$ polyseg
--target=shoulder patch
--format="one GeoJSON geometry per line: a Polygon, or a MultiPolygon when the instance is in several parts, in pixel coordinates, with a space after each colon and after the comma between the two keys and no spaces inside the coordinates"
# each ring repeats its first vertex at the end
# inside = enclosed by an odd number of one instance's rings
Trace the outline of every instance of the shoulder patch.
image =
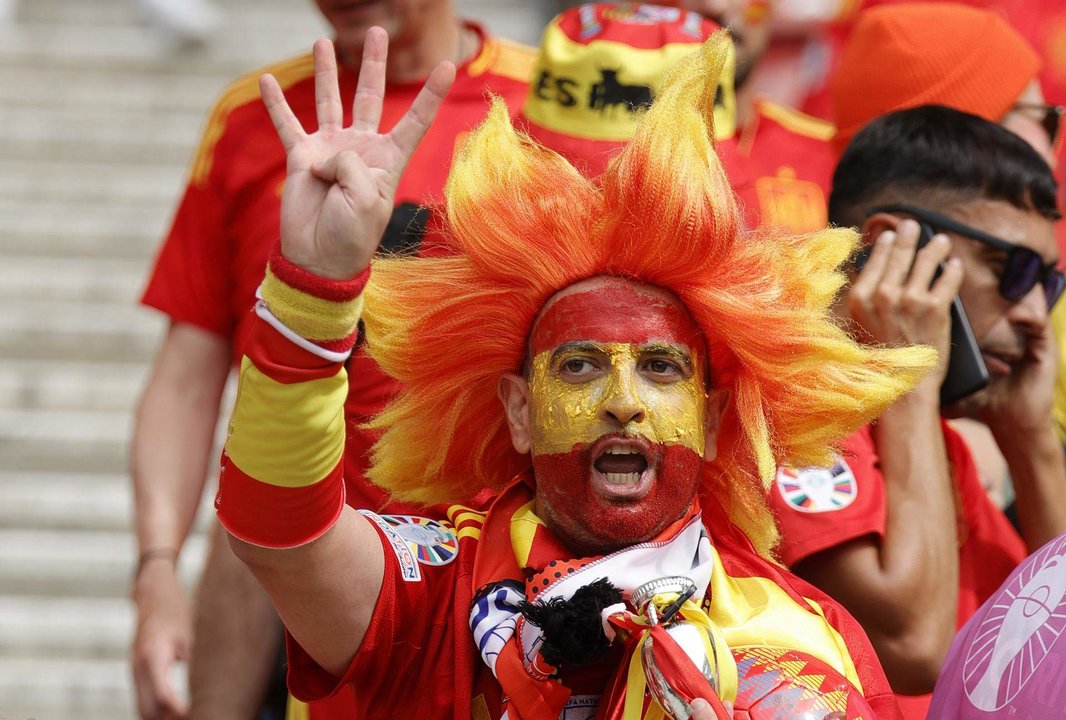
{"type": "Polygon", "coordinates": [[[827,142],[832,139],[836,132],[835,126],[829,122],[804,113],[790,107],[767,100],[761,100],[758,104],[759,113],[795,134],[827,142]]]}
{"type": "Polygon", "coordinates": [[[392,548],[399,562],[402,579],[406,582],[421,582],[421,572],[414,552],[406,540],[398,534],[384,518],[368,510],[357,511],[376,525],[382,532],[392,548]]]}
{"type": "Polygon", "coordinates": [[[843,459],[839,458],[831,468],[809,468],[797,469],[782,467],[778,469],[776,480],[777,491],[788,506],[800,512],[809,513],[833,512],[845,508],[854,502],[858,494],[858,487],[852,471],[843,459]]]}
{"type": "Polygon", "coordinates": [[[458,553],[458,538],[455,530],[451,524],[428,518],[408,515],[384,515],[380,518],[391,527],[392,531],[405,540],[415,554],[419,563],[430,566],[439,566],[446,565],[454,561],[458,553]]]}

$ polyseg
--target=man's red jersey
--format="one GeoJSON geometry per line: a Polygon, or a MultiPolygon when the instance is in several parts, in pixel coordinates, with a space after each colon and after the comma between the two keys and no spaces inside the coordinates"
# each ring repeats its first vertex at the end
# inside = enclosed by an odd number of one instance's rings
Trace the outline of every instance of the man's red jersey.
{"type": "MultiPolygon", "coordinates": [[[[839,462],[832,469],[806,470],[780,469],[771,494],[771,505],[780,526],[782,541],[779,549],[782,560],[790,567],[817,553],[859,538],[871,536],[880,541],[884,536],[886,523],[885,481],[870,430],[867,425],[847,439],[839,462]]],[[[956,627],[960,628],[1028,554],[1024,542],[1002,512],[992,504],[982,486],[971,454],[962,437],[944,421],[942,427],[955,488],[960,576],[956,627]]],[[[900,705],[907,719],[925,719],[930,696],[900,696],[900,705]]]]}
{"type": "Polygon", "coordinates": [[[749,227],[772,227],[795,235],[825,229],[827,222],[827,202],[836,160],[828,141],[835,133],[832,124],[762,98],[754,103],[752,117],[740,128],[733,147],[720,145],[719,153],[731,182],[744,207],[745,217],[749,227]]]}
{"type": "MultiPolygon", "coordinates": [[[[142,298],[144,304],[164,312],[174,322],[191,324],[230,340],[235,361],[239,361],[258,285],[262,281],[269,253],[279,237],[280,201],[286,174],[285,153],[259,95],[258,76],[269,71],[278,80],[295,115],[308,131],[317,128],[312,57],[309,53],[245,75],[228,88],[212,110],[191,168],[187,187],[142,298]]],[[[488,110],[488,93],[499,95],[516,110],[524,99],[536,54],[532,48],[487,36],[477,25],[468,25],[480,36],[481,51],[457,69],[456,80],[425,137],[408,164],[397,190],[396,203],[421,203],[440,199],[456,142],[480,123],[488,110]]],[[[374,438],[358,426],[379,411],[396,390],[396,383],[367,358],[356,354],[351,361],[348,419],[348,457],[349,499],[353,505],[380,508],[386,502],[382,494],[361,481],[365,454],[374,438]]],[[[381,131],[388,131],[410,107],[422,82],[387,85],[381,123],[381,131]]],[[[340,67],[340,90],[345,106],[345,125],[351,121],[351,102],[357,82],[358,72],[340,67]]]]}

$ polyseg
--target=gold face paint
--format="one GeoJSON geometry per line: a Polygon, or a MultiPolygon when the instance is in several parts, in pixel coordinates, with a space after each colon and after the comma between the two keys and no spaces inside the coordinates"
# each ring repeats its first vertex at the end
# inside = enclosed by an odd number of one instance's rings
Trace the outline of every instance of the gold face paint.
{"type": "Polygon", "coordinates": [[[537,354],[532,361],[531,400],[532,448],[535,456],[569,452],[576,444],[592,444],[604,435],[620,432],[642,436],[653,444],[685,446],[701,456],[704,452],[706,399],[701,359],[689,350],[670,343],[632,343],[572,342],[537,354]]]}

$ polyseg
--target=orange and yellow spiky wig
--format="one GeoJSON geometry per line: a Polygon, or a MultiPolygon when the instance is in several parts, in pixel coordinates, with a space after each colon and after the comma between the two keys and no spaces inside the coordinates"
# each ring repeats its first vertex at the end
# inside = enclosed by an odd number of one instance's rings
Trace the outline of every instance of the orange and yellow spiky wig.
{"type": "Polygon", "coordinates": [[[831,445],[874,417],[914,385],[937,361],[929,348],[875,349],[854,342],[828,312],[846,277],[837,269],[855,248],[859,238],[853,230],[833,229],[798,238],[742,232],[736,201],[713,147],[712,103],[729,39],[720,32],[674,68],[628,146],[612,161],[598,186],[583,177],[560,156],[514,131],[500,102],[457,155],[446,188],[446,236],[458,254],[443,258],[376,259],[367,297],[365,320],[369,351],[382,368],[407,386],[370,425],[385,432],[373,450],[371,480],[401,499],[428,504],[463,500],[486,488],[500,488],[529,466],[531,458],[514,452],[496,390],[501,375],[522,371],[533,321],[553,293],[598,274],[628,278],[672,291],[688,309],[707,342],[713,386],[729,388],[732,400],[720,430],[717,460],[705,464],[703,482],[762,554],[768,554],[777,535],[764,496],[778,464],[814,465],[829,463],[831,445]]]}

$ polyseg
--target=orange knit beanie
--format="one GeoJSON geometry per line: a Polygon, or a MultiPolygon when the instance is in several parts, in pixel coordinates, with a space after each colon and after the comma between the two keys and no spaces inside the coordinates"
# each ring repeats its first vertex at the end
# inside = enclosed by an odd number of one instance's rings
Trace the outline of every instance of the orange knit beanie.
{"type": "Polygon", "coordinates": [[[1040,68],[1039,56],[1005,20],[991,12],[951,3],[908,3],[875,7],[862,13],[845,45],[838,73],[831,84],[837,129],[833,144],[840,154],[856,132],[876,118],[892,111],[928,104],[944,105],[999,122],[1040,68]]]}

